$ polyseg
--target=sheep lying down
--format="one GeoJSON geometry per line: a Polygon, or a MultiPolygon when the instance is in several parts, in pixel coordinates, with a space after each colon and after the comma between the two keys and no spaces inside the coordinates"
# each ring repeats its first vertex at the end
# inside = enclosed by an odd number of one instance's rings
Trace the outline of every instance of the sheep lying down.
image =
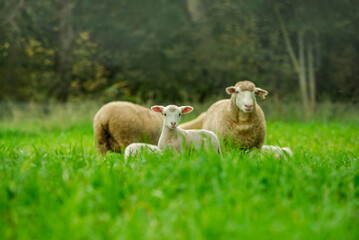
{"type": "Polygon", "coordinates": [[[282,147],[270,145],[263,145],[261,149],[262,154],[263,153],[274,154],[274,157],[277,159],[281,157],[285,157],[290,156],[288,157],[293,157],[293,153],[291,149],[288,147],[282,147]]]}
{"type": "Polygon", "coordinates": [[[240,81],[234,86],[227,87],[226,92],[231,96],[230,99],[219,100],[211,105],[207,111],[201,114],[194,120],[184,123],[179,126],[184,129],[199,129],[201,128],[215,132],[219,137],[223,138],[226,145],[230,142],[233,146],[245,149],[254,149],[261,150],[265,153],[273,153],[277,156],[282,156],[288,153],[291,157],[292,151],[288,148],[283,148],[276,146],[264,145],[266,134],[266,123],[265,116],[261,108],[256,101],[256,96],[257,96],[264,100],[268,93],[266,90],[256,87],[254,83],[250,81],[240,81]]]}
{"type": "Polygon", "coordinates": [[[187,149],[192,146],[195,148],[199,148],[203,145],[206,150],[210,150],[209,149],[210,144],[214,150],[221,155],[221,151],[220,144],[218,138],[215,133],[204,129],[198,130],[184,130],[178,127],[180,120],[182,114],[186,114],[192,112],[193,107],[189,106],[183,106],[179,107],[175,105],[170,105],[166,107],[162,106],[154,106],[150,108],[154,111],[161,113],[164,117],[162,132],[158,143],[158,147],[162,150],[169,148],[174,150],[175,152],[180,153],[184,146],[187,149]]]}
{"type": "MultiPolygon", "coordinates": [[[[178,127],[180,120],[182,114],[190,113],[194,108],[190,106],[186,106],[178,107],[174,105],[170,105],[166,107],[162,106],[154,106],[150,108],[154,111],[161,113],[164,119],[162,132],[158,142],[158,146],[152,145],[151,144],[137,143],[129,145],[125,150],[125,158],[131,155],[137,154],[141,151],[148,150],[155,152],[159,152],[167,148],[173,149],[176,153],[180,153],[184,147],[188,149],[191,146],[198,148],[202,147],[203,144],[206,150],[208,150],[209,143],[222,156],[220,143],[216,134],[210,131],[202,129],[198,130],[184,130],[178,127]]],[[[286,157],[287,155],[292,156],[293,154],[291,150],[287,147],[283,148],[277,146],[265,145],[258,149],[263,153],[275,154],[275,158],[286,157]]]]}
{"type": "Polygon", "coordinates": [[[115,101],[106,104],[99,109],[94,118],[93,129],[94,127],[95,143],[96,147],[99,154],[105,155],[107,151],[113,151],[119,153],[126,147],[132,143],[139,142],[143,142],[151,144],[157,144],[159,138],[161,133],[163,119],[162,115],[152,111],[145,107],[133,103],[122,101],[115,101]]]}
{"type": "Polygon", "coordinates": [[[161,151],[158,146],[150,144],[142,143],[132,143],[125,148],[124,155],[125,160],[131,156],[134,156],[142,154],[144,151],[148,152],[157,153],[161,151]]]}
{"type": "Polygon", "coordinates": [[[195,119],[189,122],[180,125],[181,128],[190,129],[202,128],[214,132],[223,139],[225,143],[231,142],[235,147],[251,149],[254,148],[261,149],[265,140],[266,132],[266,123],[264,114],[261,108],[256,102],[256,95],[263,99],[269,93],[265,90],[257,87],[251,81],[240,81],[234,86],[227,87],[226,92],[231,96],[230,99],[226,99],[220,100],[211,105],[208,110],[200,115],[195,119]]]}
{"type": "MultiPolygon", "coordinates": [[[[136,156],[143,154],[143,152],[159,153],[161,150],[158,146],[150,144],[142,143],[132,143],[125,148],[124,154],[124,158],[127,159],[131,156],[133,157],[136,156]]],[[[293,153],[291,149],[288,147],[282,147],[270,145],[264,145],[261,150],[260,153],[265,154],[274,154],[274,159],[278,159],[282,157],[286,158],[287,157],[293,157],[293,153]]]]}
{"type": "Polygon", "coordinates": [[[194,108],[190,106],[186,106],[178,107],[174,105],[170,105],[166,107],[162,106],[154,106],[150,108],[154,111],[162,114],[164,118],[162,132],[158,142],[158,146],[149,144],[141,143],[133,143],[126,147],[125,152],[125,160],[130,156],[138,155],[143,151],[159,152],[168,148],[173,150],[179,154],[182,150],[184,146],[187,149],[191,147],[197,148],[201,148],[203,145],[206,150],[210,150],[210,145],[217,153],[221,155],[221,150],[219,141],[217,136],[213,132],[206,130],[184,130],[178,127],[180,119],[182,114],[190,113],[194,108]]]}

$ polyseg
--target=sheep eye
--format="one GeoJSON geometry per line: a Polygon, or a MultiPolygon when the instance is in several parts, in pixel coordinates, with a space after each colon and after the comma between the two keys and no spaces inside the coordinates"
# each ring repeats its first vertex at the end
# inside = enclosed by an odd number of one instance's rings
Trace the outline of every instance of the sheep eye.
{"type": "Polygon", "coordinates": [[[166,116],[166,114],[163,115],[166,116]]]}
{"type": "Polygon", "coordinates": [[[235,93],[239,93],[239,91],[235,91],[235,93]]]}
{"type": "Polygon", "coordinates": [[[182,114],[179,114],[179,118],[181,115],[182,114]]]}

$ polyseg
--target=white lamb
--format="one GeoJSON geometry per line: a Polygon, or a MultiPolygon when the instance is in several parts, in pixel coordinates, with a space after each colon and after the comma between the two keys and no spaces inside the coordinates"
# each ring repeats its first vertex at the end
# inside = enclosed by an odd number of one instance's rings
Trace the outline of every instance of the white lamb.
{"type": "Polygon", "coordinates": [[[281,157],[286,157],[288,155],[289,157],[293,157],[293,153],[291,149],[288,147],[282,147],[270,145],[263,145],[261,149],[261,152],[264,153],[274,154],[274,157],[277,159],[281,157]]]}
{"type": "Polygon", "coordinates": [[[142,143],[132,143],[125,148],[124,154],[124,158],[126,159],[131,156],[135,156],[145,151],[156,153],[154,152],[160,152],[160,150],[158,146],[150,144],[142,143]]]}
{"type": "Polygon", "coordinates": [[[194,148],[201,147],[203,143],[206,150],[208,150],[209,145],[211,144],[213,148],[221,155],[221,151],[220,144],[218,138],[215,133],[204,129],[198,130],[184,130],[178,127],[180,120],[182,114],[190,113],[194,108],[190,106],[184,106],[178,107],[174,105],[170,105],[166,107],[162,106],[154,106],[150,108],[154,111],[162,113],[164,120],[162,132],[158,144],[159,148],[163,150],[168,147],[174,149],[178,154],[182,149],[184,145],[188,149],[192,144],[194,148]]]}

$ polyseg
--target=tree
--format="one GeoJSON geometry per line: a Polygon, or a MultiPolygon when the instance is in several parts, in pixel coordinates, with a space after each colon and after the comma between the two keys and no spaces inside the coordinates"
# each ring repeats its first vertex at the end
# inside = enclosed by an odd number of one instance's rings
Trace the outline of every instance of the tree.
{"type": "Polygon", "coordinates": [[[0,100],[8,90],[13,90],[8,86],[11,86],[12,82],[16,73],[17,66],[19,65],[18,57],[20,49],[21,29],[19,25],[20,19],[19,17],[21,9],[24,7],[24,1],[22,0],[17,1],[5,0],[2,7],[2,11],[0,11],[0,29],[2,29],[3,34],[8,38],[4,45],[6,52],[7,61],[5,61],[5,77],[2,84],[2,89],[5,93],[0,95],[0,100]]]}
{"type": "Polygon", "coordinates": [[[298,75],[300,92],[304,112],[307,116],[311,116],[314,112],[316,103],[316,88],[315,90],[316,82],[314,60],[314,49],[313,42],[318,40],[318,33],[314,30],[310,31],[306,30],[301,26],[294,30],[296,33],[298,47],[298,54],[295,53],[294,49],[293,44],[290,38],[289,33],[279,9],[279,5],[274,5],[274,10],[277,16],[282,33],[285,45],[295,70],[298,75]],[[309,35],[314,36],[310,38],[309,35]]]}
{"type": "Polygon", "coordinates": [[[72,78],[71,70],[72,66],[73,53],[72,53],[74,37],[74,31],[72,22],[73,16],[73,11],[76,3],[72,0],[57,0],[57,6],[56,6],[58,10],[57,14],[58,28],[58,36],[56,56],[56,71],[58,74],[58,80],[53,89],[55,97],[62,102],[66,102],[70,93],[70,86],[72,78]]]}

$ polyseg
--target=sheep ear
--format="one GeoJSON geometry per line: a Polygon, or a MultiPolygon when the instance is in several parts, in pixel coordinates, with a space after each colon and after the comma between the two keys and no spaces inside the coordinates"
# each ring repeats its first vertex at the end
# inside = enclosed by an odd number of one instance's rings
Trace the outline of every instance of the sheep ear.
{"type": "Polygon", "coordinates": [[[260,88],[255,88],[255,92],[261,99],[265,99],[265,98],[268,94],[269,93],[265,90],[260,88]]]}
{"type": "Polygon", "coordinates": [[[229,94],[229,95],[234,93],[236,90],[236,88],[232,86],[231,87],[227,87],[226,90],[227,94],[229,94]]]}
{"type": "Polygon", "coordinates": [[[156,112],[162,112],[164,108],[165,107],[161,106],[155,105],[157,106],[152,106],[151,109],[156,112]]]}
{"type": "Polygon", "coordinates": [[[193,111],[193,107],[189,106],[184,106],[180,107],[180,108],[183,114],[189,113],[193,111]]]}

